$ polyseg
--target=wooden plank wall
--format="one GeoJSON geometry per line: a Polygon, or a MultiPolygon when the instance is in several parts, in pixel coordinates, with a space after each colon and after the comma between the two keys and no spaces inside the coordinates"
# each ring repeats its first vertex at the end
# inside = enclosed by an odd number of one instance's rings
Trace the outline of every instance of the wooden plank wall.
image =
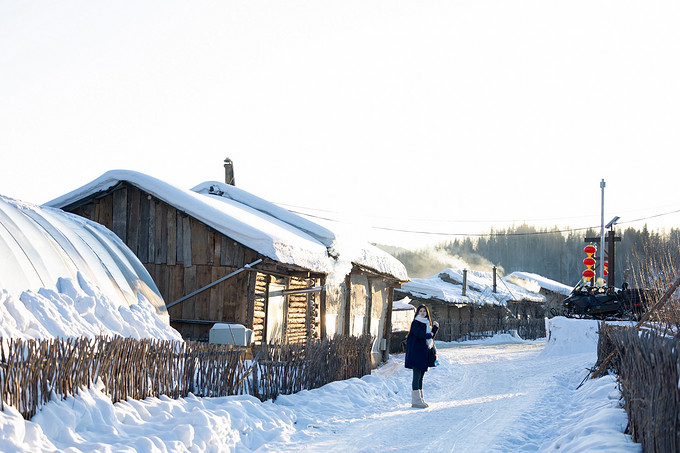
{"type": "MultiPolygon", "coordinates": [[[[108,227],[122,239],[146,267],[166,302],[170,303],[230,273],[259,258],[259,254],[243,246],[175,208],[130,185],[123,185],[103,197],[94,199],[71,211],[108,227]]],[[[170,319],[207,321],[205,324],[178,322],[171,323],[186,339],[207,339],[211,322],[232,322],[243,323],[250,327],[251,320],[247,318],[247,295],[249,272],[244,272],[169,309],[170,319]]]]}

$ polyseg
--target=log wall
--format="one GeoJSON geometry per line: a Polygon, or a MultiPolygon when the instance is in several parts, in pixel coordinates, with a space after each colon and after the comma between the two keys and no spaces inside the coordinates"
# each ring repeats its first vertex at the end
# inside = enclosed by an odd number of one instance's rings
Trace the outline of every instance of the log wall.
{"type": "MultiPolygon", "coordinates": [[[[286,334],[286,339],[288,343],[304,343],[313,333],[311,329],[310,321],[314,316],[314,311],[310,309],[310,294],[292,294],[287,297],[287,311],[286,334]]],[[[295,278],[289,278],[288,285],[288,289],[303,289],[314,285],[303,279],[295,278]]]]}
{"type": "Polygon", "coordinates": [[[255,283],[255,293],[253,313],[253,321],[252,326],[254,338],[253,341],[259,344],[263,341],[263,336],[265,331],[266,303],[269,283],[271,278],[272,277],[264,274],[257,273],[255,283]]]}

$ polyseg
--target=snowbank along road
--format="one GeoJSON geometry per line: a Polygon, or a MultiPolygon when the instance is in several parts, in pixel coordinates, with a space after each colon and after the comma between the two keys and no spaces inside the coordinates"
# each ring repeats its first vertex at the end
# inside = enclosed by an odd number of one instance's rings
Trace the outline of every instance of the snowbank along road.
{"type": "MultiPolygon", "coordinates": [[[[297,429],[288,442],[266,445],[266,450],[291,451],[383,452],[388,451],[475,452],[546,451],[559,450],[590,451],[589,447],[580,444],[574,435],[563,435],[564,427],[583,419],[585,403],[578,398],[576,389],[587,374],[586,368],[592,365],[593,353],[559,354],[554,356],[544,350],[545,340],[510,344],[465,345],[439,344],[440,366],[426,373],[424,384],[425,399],[431,406],[426,409],[410,408],[410,370],[403,369],[403,355],[394,356],[386,366],[374,372],[372,377],[378,377],[386,384],[378,395],[354,395],[357,404],[351,404],[352,395],[343,410],[329,411],[329,407],[320,407],[310,400],[304,405],[296,401],[297,429]]],[[[590,437],[592,448],[601,451],[622,451],[618,442],[590,437]]],[[[614,380],[606,379],[605,385],[609,400],[618,400],[614,380]]],[[[631,451],[641,451],[622,432],[619,440],[631,451]]],[[[616,407],[619,423],[625,423],[625,413],[616,407]]],[[[297,398],[312,397],[312,392],[302,392],[297,398]]],[[[287,395],[278,399],[277,404],[286,405],[287,395]]],[[[362,391],[354,386],[346,391],[362,391]]],[[[343,383],[332,383],[339,388],[343,383]]]]}

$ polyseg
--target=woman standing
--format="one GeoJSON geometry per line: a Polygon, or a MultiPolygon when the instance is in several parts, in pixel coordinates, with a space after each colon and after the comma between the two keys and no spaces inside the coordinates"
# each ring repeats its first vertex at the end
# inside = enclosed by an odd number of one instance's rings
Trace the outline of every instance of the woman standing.
{"type": "Polygon", "coordinates": [[[416,314],[409,331],[406,342],[406,346],[405,367],[413,370],[412,389],[412,407],[425,408],[430,406],[424,402],[422,387],[424,374],[431,365],[429,359],[430,349],[434,347],[434,337],[439,327],[438,323],[431,321],[428,308],[424,305],[420,305],[416,310],[416,314]]]}

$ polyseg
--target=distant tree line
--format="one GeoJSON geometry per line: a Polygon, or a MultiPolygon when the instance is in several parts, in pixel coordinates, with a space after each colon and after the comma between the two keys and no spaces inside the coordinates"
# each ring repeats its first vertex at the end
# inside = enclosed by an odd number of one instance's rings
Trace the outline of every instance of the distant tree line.
{"type": "MultiPolygon", "coordinates": [[[[488,270],[495,265],[503,276],[516,271],[532,272],[568,285],[575,285],[579,280],[585,267],[582,260],[586,257],[584,251],[586,237],[600,237],[600,231],[592,229],[564,233],[556,227],[546,229],[524,224],[500,230],[492,229],[489,235],[475,239],[468,237],[443,243],[428,249],[413,251],[391,251],[406,267],[411,277],[425,277],[436,274],[441,269],[450,267],[454,257],[458,257],[466,262],[472,269],[488,270]]],[[[650,255],[671,248],[677,248],[680,243],[680,228],[661,232],[648,230],[646,225],[640,230],[629,228],[615,232],[622,239],[615,245],[615,280],[618,287],[624,281],[630,281],[637,266],[646,261],[650,255]]]]}

